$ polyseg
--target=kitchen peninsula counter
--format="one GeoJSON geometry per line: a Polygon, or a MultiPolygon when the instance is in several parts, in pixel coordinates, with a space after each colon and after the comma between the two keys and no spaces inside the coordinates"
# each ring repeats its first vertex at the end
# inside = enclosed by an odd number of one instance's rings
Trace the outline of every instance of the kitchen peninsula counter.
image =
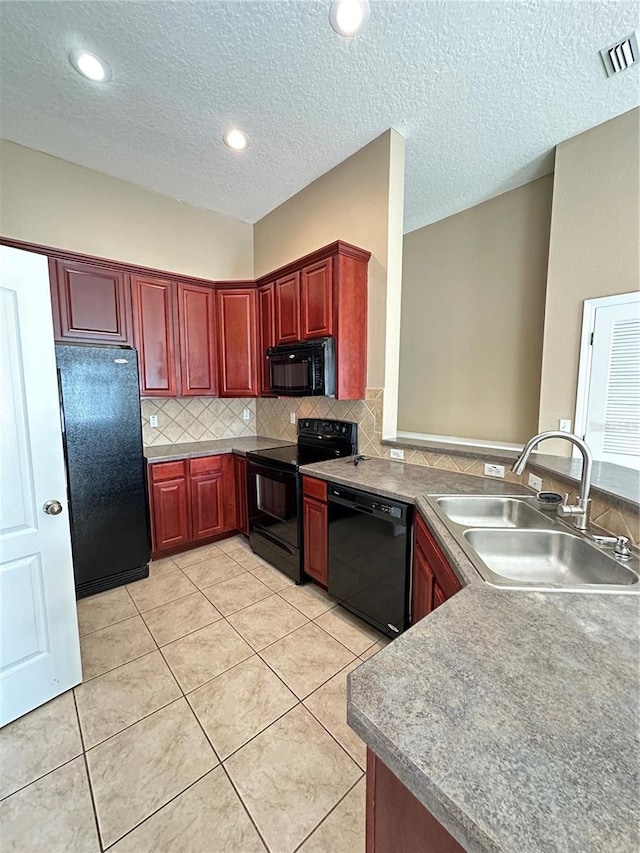
{"type": "Polygon", "coordinates": [[[430,493],[531,494],[526,488],[472,476],[380,459],[367,459],[356,467],[340,459],[304,467],[302,473],[413,503],[426,521],[465,588],[349,675],[348,722],[379,758],[466,850],[537,853],[542,850],[636,853],[640,846],[639,656],[640,596],[605,593],[533,592],[497,589],[485,584],[422,496],[430,493]]]}

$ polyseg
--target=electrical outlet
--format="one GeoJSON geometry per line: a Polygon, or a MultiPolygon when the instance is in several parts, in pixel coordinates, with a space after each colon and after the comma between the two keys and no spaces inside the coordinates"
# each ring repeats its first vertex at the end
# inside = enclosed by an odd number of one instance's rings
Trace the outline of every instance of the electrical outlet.
{"type": "Polygon", "coordinates": [[[296,422],[296,413],[294,412],[290,412],[290,422],[291,424],[295,424],[296,422]]]}
{"type": "Polygon", "coordinates": [[[149,418],[149,426],[152,428],[158,428],[158,416],[156,415],[151,415],[149,418]]]}
{"type": "Polygon", "coordinates": [[[390,459],[403,460],[404,458],[404,450],[397,448],[391,448],[390,451],[390,459]]]}
{"type": "Polygon", "coordinates": [[[484,472],[485,476],[500,478],[504,478],[505,474],[505,466],[495,464],[485,463],[484,468],[484,472]]]}
{"type": "Polygon", "coordinates": [[[566,433],[571,433],[572,429],[572,423],[570,419],[559,419],[559,430],[566,433]]]}
{"type": "Polygon", "coordinates": [[[243,413],[243,420],[248,421],[250,420],[250,412],[249,408],[244,408],[243,413]]]}
{"type": "Polygon", "coordinates": [[[537,492],[542,491],[543,487],[543,482],[542,478],[530,473],[528,479],[528,485],[532,488],[537,492]]]}

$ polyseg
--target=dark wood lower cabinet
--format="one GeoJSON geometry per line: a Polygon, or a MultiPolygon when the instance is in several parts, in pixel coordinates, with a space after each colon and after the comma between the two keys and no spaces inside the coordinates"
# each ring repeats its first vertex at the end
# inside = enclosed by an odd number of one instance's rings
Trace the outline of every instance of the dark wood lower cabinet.
{"type": "Polygon", "coordinates": [[[302,480],[303,500],[303,538],[304,570],[306,574],[325,587],[328,583],[328,520],[327,483],[320,479],[303,476],[302,480]]]}
{"type": "Polygon", "coordinates": [[[366,853],[463,853],[464,849],[374,753],[367,749],[366,803],[366,853]]]}
{"type": "Polygon", "coordinates": [[[414,544],[412,574],[411,622],[414,624],[435,609],[462,588],[461,584],[422,518],[416,514],[414,533],[414,544]]]}
{"type": "Polygon", "coordinates": [[[152,553],[155,557],[177,552],[217,539],[237,529],[235,471],[234,459],[230,454],[149,464],[151,524],[152,530],[152,553]]]}
{"type": "Polygon", "coordinates": [[[246,535],[249,535],[248,508],[247,479],[247,463],[246,458],[234,453],[234,466],[236,497],[236,521],[237,529],[246,535]]]}

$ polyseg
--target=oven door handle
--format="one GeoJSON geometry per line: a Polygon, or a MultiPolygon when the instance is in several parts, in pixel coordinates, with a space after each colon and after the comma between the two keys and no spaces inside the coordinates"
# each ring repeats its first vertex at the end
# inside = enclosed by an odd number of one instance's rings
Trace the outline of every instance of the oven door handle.
{"type": "Polygon", "coordinates": [[[278,538],[270,534],[268,530],[260,525],[254,525],[253,530],[261,536],[280,548],[287,551],[290,555],[295,556],[296,551],[289,544],[278,538]]]}

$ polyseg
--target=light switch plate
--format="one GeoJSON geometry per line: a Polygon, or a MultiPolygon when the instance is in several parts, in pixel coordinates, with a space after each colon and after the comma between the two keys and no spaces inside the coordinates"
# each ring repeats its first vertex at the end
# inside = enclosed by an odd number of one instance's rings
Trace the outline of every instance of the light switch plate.
{"type": "Polygon", "coordinates": [[[572,429],[572,424],[571,419],[559,419],[559,430],[566,433],[571,433],[572,429]]]}
{"type": "Polygon", "coordinates": [[[149,426],[152,428],[158,428],[158,416],[156,415],[151,415],[149,418],[149,426]]]}

